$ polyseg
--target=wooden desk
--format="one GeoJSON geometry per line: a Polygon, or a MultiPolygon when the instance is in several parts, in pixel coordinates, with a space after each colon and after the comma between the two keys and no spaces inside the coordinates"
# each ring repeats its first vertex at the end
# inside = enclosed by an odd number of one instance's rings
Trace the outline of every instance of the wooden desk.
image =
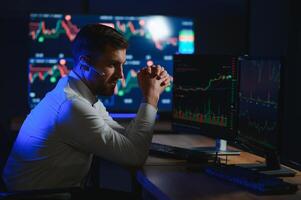
{"type": "MultiPolygon", "coordinates": [[[[190,167],[184,160],[163,159],[150,156],[142,169],[137,172],[137,177],[138,181],[142,186],[145,193],[149,198],[149,195],[156,199],[189,200],[195,200],[199,199],[206,200],[208,199],[221,200],[229,199],[234,200],[252,200],[256,199],[269,200],[301,200],[301,190],[292,195],[268,195],[260,196],[250,192],[243,188],[232,183],[218,179],[201,172],[198,167],[190,167]]],[[[208,138],[196,135],[154,135],[153,141],[171,145],[182,146],[206,146],[215,144],[214,141],[208,138]]],[[[232,156],[228,157],[229,163],[248,163],[263,162],[263,158],[245,152],[241,152],[241,156],[232,156]]],[[[300,172],[294,177],[285,178],[285,180],[292,183],[301,184],[301,174],[300,172]]]]}

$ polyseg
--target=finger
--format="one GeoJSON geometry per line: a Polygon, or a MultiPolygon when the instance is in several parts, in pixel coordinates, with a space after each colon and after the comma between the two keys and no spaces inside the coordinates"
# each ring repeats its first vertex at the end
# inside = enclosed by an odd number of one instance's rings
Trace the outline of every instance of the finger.
{"type": "Polygon", "coordinates": [[[170,85],[171,80],[169,77],[165,79],[162,81],[163,86],[164,85],[170,85]]]}
{"type": "Polygon", "coordinates": [[[166,73],[167,75],[168,73],[165,69],[165,68],[159,65],[161,68],[161,70],[159,74],[160,78],[161,79],[166,77],[166,73]]]}
{"type": "Polygon", "coordinates": [[[167,84],[168,82],[168,85],[171,81],[170,78],[166,78],[165,80],[164,78],[164,82],[167,84]]]}
{"type": "Polygon", "coordinates": [[[163,80],[163,81],[170,77],[169,74],[163,74],[165,75],[160,75],[160,77],[158,77],[158,80],[163,80]]]}
{"type": "Polygon", "coordinates": [[[164,81],[159,85],[162,86],[166,87],[170,85],[170,82],[168,81],[164,81]]]}
{"type": "Polygon", "coordinates": [[[142,67],[139,71],[138,69],[138,73],[141,72],[143,72],[147,70],[147,68],[146,67],[142,67]]]}
{"type": "Polygon", "coordinates": [[[161,71],[161,73],[159,75],[162,80],[163,77],[167,77],[165,76],[169,75],[166,70],[165,70],[161,71]]]}
{"type": "Polygon", "coordinates": [[[152,71],[152,70],[150,66],[147,66],[147,71],[150,75],[152,71]]]}
{"type": "Polygon", "coordinates": [[[156,65],[153,65],[149,67],[149,73],[151,76],[153,78],[157,76],[157,69],[156,65]]]}
{"type": "Polygon", "coordinates": [[[158,65],[155,70],[155,72],[156,76],[160,76],[160,74],[162,71],[162,67],[159,65],[158,65]]]}
{"type": "Polygon", "coordinates": [[[142,68],[143,71],[147,71],[148,70],[148,66],[142,68]]]}
{"type": "Polygon", "coordinates": [[[159,74],[163,71],[164,71],[164,67],[163,67],[160,65],[157,66],[159,74]]]}
{"type": "Polygon", "coordinates": [[[165,71],[165,68],[161,66],[161,72],[165,71]]]}

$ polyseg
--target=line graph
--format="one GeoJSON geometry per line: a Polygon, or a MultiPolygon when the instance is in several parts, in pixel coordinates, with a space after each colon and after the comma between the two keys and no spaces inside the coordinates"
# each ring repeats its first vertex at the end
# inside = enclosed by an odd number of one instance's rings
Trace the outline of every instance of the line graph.
{"type": "MultiPolygon", "coordinates": [[[[162,51],[166,46],[171,45],[175,47],[178,45],[178,38],[176,37],[169,37],[163,40],[157,40],[153,38],[151,33],[149,32],[145,26],[145,19],[141,19],[136,21],[131,21],[125,22],[117,21],[113,23],[113,27],[118,31],[122,32],[127,40],[129,40],[133,37],[141,37],[152,41],[157,49],[162,51]]],[[[186,33],[184,31],[181,38],[182,40],[186,39],[184,34],[186,33]]],[[[193,38],[189,38],[191,42],[192,39],[194,42],[193,38]]]]}
{"type": "Polygon", "coordinates": [[[31,108],[35,107],[39,103],[46,93],[52,90],[56,85],[60,78],[68,75],[73,65],[73,59],[69,58],[51,58],[39,57],[37,58],[30,58],[28,66],[29,70],[28,76],[29,90],[29,104],[31,108]]]}
{"type": "Polygon", "coordinates": [[[128,73],[127,74],[125,79],[119,80],[115,88],[114,93],[116,95],[120,96],[124,96],[124,94],[130,93],[130,91],[134,88],[139,88],[137,78],[137,73],[134,69],[130,69],[128,73]]]}
{"type": "Polygon", "coordinates": [[[173,118],[180,121],[188,121],[197,126],[208,126],[233,129],[233,112],[235,112],[236,104],[236,100],[235,96],[237,83],[236,66],[236,58],[229,56],[200,56],[180,55],[175,57],[174,74],[174,93],[173,118]]]}
{"type": "Polygon", "coordinates": [[[145,34],[145,30],[142,28],[144,24],[144,21],[142,20],[138,22],[140,24],[138,28],[136,28],[133,22],[129,21],[130,22],[121,23],[121,21],[116,21],[114,28],[118,31],[122,32],[128,41],[132,36],[142,36],[142,38],[145,34]]]}
{"type": "Polygon", "coordinates": [[[36,64],[30,63],[29,66],[29,80],[30,84],[34,84],[34,83],[37,79],[41,81],[45,81],[47,77],[48,77],[51,83],[56,83],[59,78],[66,76],[69,72],[70,71],[68,66],[66,64],[66,60],[64,59],[60,59],[62,60],[58,60],[56,64],[47,63],[45,64],[51,65],[50,67],[40,66],[36,66],[36,64]]]}
{"type": "Polygon", "coordinates": [[[70,42],[73,41],[76,35],[79,31],[79,29],[76,25],[71,22],[71,16],[66,14],[65,19],[58,19],[54,28],[48,28],[46,27],[46,23],[45,21],[35,22],[30,22],[29,27],[29,36],[30,34],[32,40],[38,40],[38,42],[44,42],[45,39],[56,39],[60,37],[60,35],[66,35],[70,42]]]}
{"type": "Polygon", "coordinates": [[[248,120],[248,126],[252,127],[257,130],[258,135],[259,134],[262,134],[262,132],[266,131],[270,132],[268,131],[273,131],[276,127],[277,123],[276,122],[272,123],[271,122],[267,120],[259,123],[259,122],[255,120],[256,121],[248,120]]]}
{"type": "MultiPolygon", "coordinates": [[[[98,20],[98,23],[113,27],[124,35],[127,40],[131,40],[131,38],[136,37],[144,38],[144,39],[152,41],[152,42],[157,50],[163,51],[167,47],[172,45],[175,49],[178,45],[180,39],[181,42],[180,51],[183,53],[194,53],[194,36],[192,30],[184,30],[180,32],[179,36],[171,36],[167,38],[163,39],[156,39],[152,37],[152,33],[145,27],[145,19],[141,19],[127,20],[98,20]]],[[[33,21],[29,23],[29,34],[32,40],[42,43],[50,39],[54,40],[59,38],[65,35],[71,43],[73,41],[77,33],[79,32],[81,25],[76,22],[72,22],[72,15],[65,15],[64,17],[58,19],[56,18],[53,19],[49,18],[37,20],[33,21]],[[49,23],[50,25],[46,25],[49,23]]]]}
{"type": "Polygon", "coordinates": [[[204,87],[186,88],[182,86],[177,87],[179,88],[174,88],[176,89],[183,92],[195,92],[202,91],[204,92],[209,90],[213,90],[222,89],[226,90],[229,88],[218,88],[219,85],[222,85],[222,82],[220,81],[228,80],[232,80],[232,76],[231,74],[229,75],[219,75],[215,78],[209,80],[208,82],[204,87]],[[212,88],[214,83],[218,83],[218,85],[215,85],[215,88],[212,88]]]}
{"type": "Polygon", "coordinates": [[[278,105],[278,102],[277,101],[273,101],[269,100],[271,99],[269,92],[267,95],[267,99],[263,98],[264,99],[259,98],[261,97],[253,98],[253,96],[251,93],[249,97],[241,96],[240,95],[240,100],[243,101],[248,102],[250,104],[260,104],[267,107],[272,107],[276,109],[278,105]]]}
{"type": "MultiPolygon", "coordinates": [[[[277,126],[277,120],[264,119],[265,118],[263,118],[259,120],[256,117],[251,111],[247,110],[246,110],[242,113],[240,113],[241,120],[245,123],[248,124],[246,125],[252,129],[249,130],[255,130],[254,136],[256,134],[258,137],[262,136],[266,133],[269,132],[274,131],[277,126]]],[[[257,112],[260,112],[258,109],[257,112]]],[[[276,119],[276,117],[274,118],[276,119]]]]}

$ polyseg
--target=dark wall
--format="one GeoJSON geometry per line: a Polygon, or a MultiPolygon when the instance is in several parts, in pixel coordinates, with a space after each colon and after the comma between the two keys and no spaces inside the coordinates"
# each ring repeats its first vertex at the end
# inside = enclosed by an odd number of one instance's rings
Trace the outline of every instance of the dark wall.
{"type": "Polygon", "coordinates": [[[0,108],[1,116],[10,116],[23,112],[27,108],[25,103],[27,96],[27,91],[26,87],[27,79],[27,70],[26,66],[27,58],[26,54],[27,44],[27,22],[25,18],[18,16],[7,17],[1,18],[1,26],[0,39],[1,49],[0,53],[1,59],[1,71],[2,76],[0,80],[1,89],[0,108]]]}
{"type": "Polygon", "coordinates": [[[285,56],[287,53],[288,38],[289,26],[289,0],[250,0],[249,17],[249,54],[255,56],[285,56]]]}
{"type": "Polygon", "coordinates": [[[298,0],[294,0],[290,2],[290,9],[289,32],[288,49],[287,54],[288,62],[288,66],[285,71],[285,84],[284,99],[285,105],[283,123],[284,121],[284,132],[282,140],[283,141],[282,156],[283,159],[290,164],[294,163],[294,166],[298,165],[301,171],[301,155],[300,157],[301,147],[300,143],[301,139],[300,129],[301,113],[301,91],[300,87],[301,61],[301,2],[298,0]]]}

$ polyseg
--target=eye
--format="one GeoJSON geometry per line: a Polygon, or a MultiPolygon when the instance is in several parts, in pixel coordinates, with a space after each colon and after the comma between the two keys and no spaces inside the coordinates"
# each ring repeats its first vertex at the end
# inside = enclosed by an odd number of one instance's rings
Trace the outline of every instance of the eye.
{"type": "Polygon", "coordinates": [[[110,63],[108,66],[111,68],[115,68],[116,67],[116,63],[110,63]]]}

